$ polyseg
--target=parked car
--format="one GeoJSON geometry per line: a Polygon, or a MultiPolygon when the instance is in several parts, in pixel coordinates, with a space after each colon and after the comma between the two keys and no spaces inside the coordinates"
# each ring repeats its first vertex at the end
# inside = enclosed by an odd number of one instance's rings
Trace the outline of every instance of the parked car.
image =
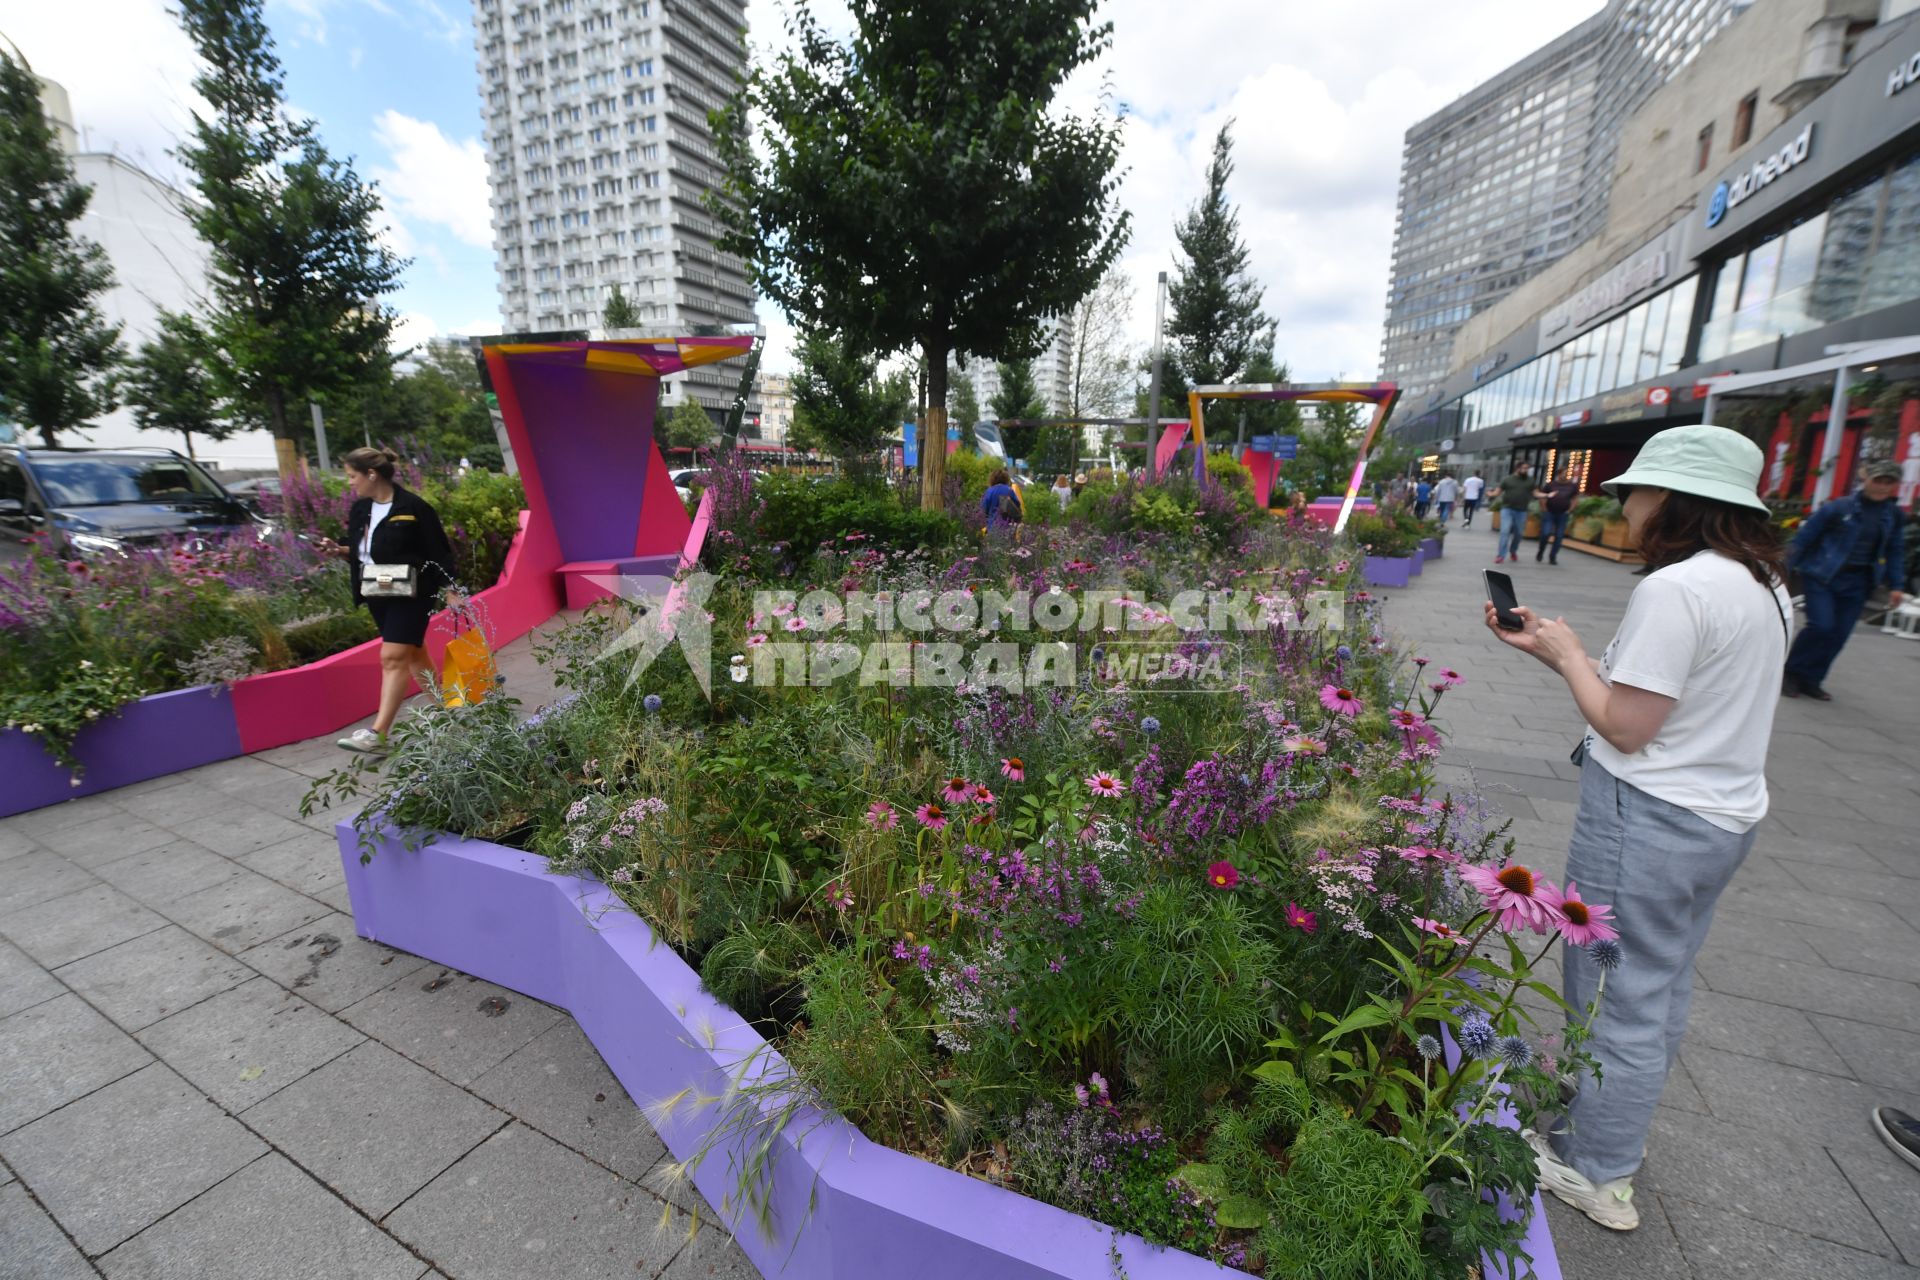
{"type": "Polygon", "coordinates": [[[263,531],[271,526],[218,483],[195,462],[167,448],[55,448],[0,444],[0,542],[16,551],[34,538],[46,538],[56,554],[74,558],[119,555],[137,547],[263,531]]]}
{"type": "Polygon", "coordinates": [[[280,492],[280,478],[276,475],[247,477],[224,485],[227,492],[256,512],[261,510],[260,498],[270,495],[277,496],[280,492]]]}

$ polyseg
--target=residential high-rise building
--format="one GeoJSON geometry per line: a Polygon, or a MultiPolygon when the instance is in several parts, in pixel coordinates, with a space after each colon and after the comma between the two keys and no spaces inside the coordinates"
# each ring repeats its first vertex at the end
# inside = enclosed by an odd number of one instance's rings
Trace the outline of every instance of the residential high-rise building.
{"type": "MultiPolygon", "coordinates": [[[[746,71],[745,0],[473,0],[501,309],[507,330],[602,329],[602,308],[616,286],[636,307],[644,327],[658,334],[686,334],[756,322],[744,262],[716,247],[720,231],[705,203],[723,180],[708,113],[723,106],[746,71]]],[[[717,416],[732,404],[740,372],[716,365],[671,379],[667,404],[687,394],[717,416]]]]}
{"type": "Polygon", "coordinates": [[[1605,219],[1621,128],[1627,117],[1753,0],[1610,0],[1601,12],[1411,128],[1406,134],[1381,362],[1383,378],[1400,384],[1411,408],[1447,374],[1454,334],[1462,322],[1493,304],[1595,232],[1605,219]]]}

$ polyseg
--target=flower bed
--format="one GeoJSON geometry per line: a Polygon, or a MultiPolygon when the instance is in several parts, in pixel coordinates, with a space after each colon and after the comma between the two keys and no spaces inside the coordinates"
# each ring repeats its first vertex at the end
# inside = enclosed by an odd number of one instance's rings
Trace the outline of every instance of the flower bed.
{"type": "MultiPolygon", "coordinates": [[[[567,697],[523,723],[506,697],[416,716],[379,772],[360,759],[317,785],[313,801],[365,797],[357,839],[376,876],[413,876],[386,829],[453,832],[526,870],[538,854],[605,928],[617,900],[792,1070],[704,1091],[692,1129],[675,1129],[689,1096],[635,1089],[710,1197],[745,1206],[807,1183],[775,1159],[728,1159],[741,1142],[764,1154],[817,1110],[838,1113],[876,1142],[1142,1238],[1270,1278],[1466,1274],[1486,1253],[1521,1258],[1544,1235],[1500,1213],[1500,1190],[1531,1202],[1534,1160],[1516,1133],[1483,1123],[1506,1099],[1526,1123],[1580,1065],[1587,1011],[1536,1031],[1516,998],[1538,949],[1608,936],[1605,912],[1509,863],[1512,845],[1473,801],[1434,793],[1439,709],[1457,674],[1392,652],[1347,546],[1270,521],[1238,521],[1216,536],[1109,535],[1072,520],[951,550],[873,546],[858,528],[779,565],[783,578],[700,580],[696,619],[740,655],[707,696],[677,648],[635,665],[634,616],[612,601],[541,647],[567,697]],[[1016,693],[987,658],[1002,645],[1029,655],[1016,693]],[[1086,610],[1084,628],[1044,621],[1066,602],[1086,610]],[[1027,612],[981,611],[1001,593],[1022,594],[1027,612]],[[1455,1064],[1441,1054],[1449,1034],[1466,1050],[1455,1064]]],[[[428,924],[448,884],[423,878],[403,908],[375,907],[368,928],[430,929],[425,954],[464,967],[525,946],[511,904],[428,924]]],[[[1105,1274],[1107,1261],[1075,1244],[1073,1270],[974,1274],[1105,1274]]],[[[525,989],[570,1005],[584,987],[568,977],[525,989]]],[[[555,913],[527,900],[528,928],[552,929],[555,913]]],[[[432,845],[417,865],[439,876],[446,865],[432,845]]]]}

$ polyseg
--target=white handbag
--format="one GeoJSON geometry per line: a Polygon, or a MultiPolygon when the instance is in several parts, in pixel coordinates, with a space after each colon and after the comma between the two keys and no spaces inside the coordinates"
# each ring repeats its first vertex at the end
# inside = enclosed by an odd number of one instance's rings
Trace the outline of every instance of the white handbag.
{"type": "Polygon", "coordinates": [[[384,564],[368,563],[361,567],[361,595],[366,598],[413,598],[417,595],[418,579],[415,566],[404,564],[384,564]]]}

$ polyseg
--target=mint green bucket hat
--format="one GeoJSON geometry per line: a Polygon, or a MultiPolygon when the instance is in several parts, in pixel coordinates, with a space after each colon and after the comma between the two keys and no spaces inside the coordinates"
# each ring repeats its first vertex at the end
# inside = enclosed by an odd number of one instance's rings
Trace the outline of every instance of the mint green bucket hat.
{"type": "Polygon", "coordinates": [[[1657,433],[1645,444],[1625,472],[1601,484],[1602,490],[1617,498],[1622,487],[1662,488],[1765,512],[1769,510],[1758,494],[1765,460],[1761,449],[1739,432],[1711,424],[1670,428],[1657,433]]]}

